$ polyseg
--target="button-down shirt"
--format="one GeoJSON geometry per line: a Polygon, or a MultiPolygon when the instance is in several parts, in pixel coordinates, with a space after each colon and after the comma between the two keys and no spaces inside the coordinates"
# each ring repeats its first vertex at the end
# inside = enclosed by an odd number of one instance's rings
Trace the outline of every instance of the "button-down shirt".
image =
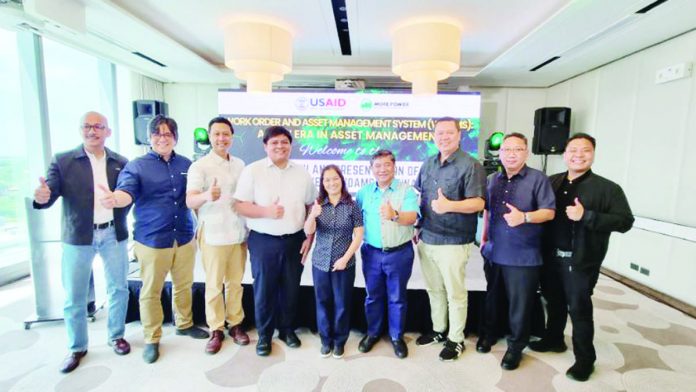
{"type": "Polygon", "coordinates": [[[376,182],[364,185],[358,192],[356,198],[363,214],[365,229],[364,242],[376,248],[387,248],[399,246],[413,238],[414,230],[413,224],[405,226],[391,221],[382,219],[380,215],[380,208],[382,204],[389,200],[393,209],[402,212],[419,212],[418,197],[412,186],[395,179],[385,190],[380,189],[376,182]]]}
{"type": "Polygon", "coordinates": [[[574,201],[578,194],[579,184],[591,174],[591,170],[573,180],[569,180],[567,176],[562,180],[560,187],[555,191],[556,205],[559,210],[552,221],[548,223],[549,227],[549,232],[553,240],[555,247],[564,251],[572,251],[573,247],[572,244],[574,221],[570,220],[565,212],[565,207],[574,205],[574,201]]]}
{"type": "Polygon", "coordinates": [[[94,224],[100,224],[112,221],[114,217],[113,209],[108,209],[103,206],[99,200],[103,196],[103,191],[98,187],[101,185],[108,189],[109,189],[106,166],[107,157],[106,153],[100,158],[98,158],[93,154],[85,150],[85,153],[89,159],[92,168],[93,180],[93,184],[96,197],[94,199],[94,224]]]}
{"type": "Polygon", "coordinates": [[[236,189],[239,177],[245,165],[241,159],[229,155],[229,160],[221,157],[213,151],[192,164],[188,172],[187,191],[207,192],[216,179],[221,191],[220,198],[215,201],[207,201],[197,210],[198,228],[205,227],[205,240],[207,244],[216,246],[238,244],[245,241],[247,233],[244,218],[238,215],[233,208],[233,195],[236,189]]]}
{"type": "MultiPolygon", "coordinates": [[[[322,204],[322,212],[316,219],[316,242],[312,256],[312,263],[314,267],[322,271],[330,271],[335,261],[340,258],[345,254],[353,240],[353,232],[354,228],[363,226],[363,220],[362,213],[357,203],[351,199],[350,201],[340,200],[334,207],[327,198],[322,204]]],[[[352,267],[355,263],[355,256],[353,255],[347,264],[347,268],[352,267]]]]}
{"type": "Polygon", "coordinates": [[[418,225],[421,230],[420,238],[426,243],[433,245],[467,244],[474,241],[477,227],[477,212],[468,214],[452,212],[437,214],[432,210],[431,202],[438,198],[438,189],[442,189],[444,196],[450,200],[459,201],[469,198],[485,198],[486,186],[485,172],[481,164],[459,148],[441,164],[439,153],[424,162],[415,183],[415,188],[421,193],[421,202],[420,209],[422,217],[418,225]]]}
{"type": "Polygon", "coordinates": [[[233,197],[238,201],[252,202],[261,206],[269,206],[278,201],[284,208],[284,216],[280,219],[258,218],[246,218],[248,228],[257,232],[277,236],[295,233],[303,229],[306,213],[306,206],[314,203],[317,194],[317,190],[308,172],[300,165],[290,161],[284,169],[279,168],[268,158],[264,158],[245,167],[241,174],[233,197]]]}
{"type": "Polygon", "coordinates": [[[186,188],[186,176],[191,163],[190,159],[172,152],[169,161],[164,160],[160,155],[151,150],[146,154],[128,163],[118,178],[117,189],[127,192],[133,198],[135,223],[134,228],[134,239],[147,247],[160,249],[173,247],[175,243],[182,245],[191,241],[194,234],[194,228],[192,215],[185,202],[186,188]]]}
{"type": "Polygon", "coordinates": [[[515,227],[510,227],[502,216],[510,211],[504,204],[508,203],[523,212],[529,212],[541,209],[555,209],[555,197],[549,180],[541,171],[524,166],[519,173],[510,178],[504,172],[491,174],[488,178],[486,205],[488,212],[488,241],[482,251],[483,255],[490,260],[498,264],[513,266],[538,266],[542,264],[542,260],[540,248],[543,225],[524,223],[515,227]]]}

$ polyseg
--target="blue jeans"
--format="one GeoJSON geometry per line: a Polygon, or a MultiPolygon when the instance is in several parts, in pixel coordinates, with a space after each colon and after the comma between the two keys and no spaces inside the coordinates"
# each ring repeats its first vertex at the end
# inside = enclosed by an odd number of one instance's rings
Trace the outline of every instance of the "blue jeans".
{"type": "Polygon", "coordinates": [[[71,352],[87,351],[88,345],[87,308],[90,279],[94,257],[98,252],[103,261],[108,300],[108,337],[109,341],[123,337],[125,330],[125,319],[128,302],[127,278],[128,268],[127,241],[116,241],[115,227],[111,226],[101,230],[94,230],[93,245],[80,246],[63,243],[62,270],[62,281],[65,292],[64,317],[68,338],[68,347],[71,352]]]}

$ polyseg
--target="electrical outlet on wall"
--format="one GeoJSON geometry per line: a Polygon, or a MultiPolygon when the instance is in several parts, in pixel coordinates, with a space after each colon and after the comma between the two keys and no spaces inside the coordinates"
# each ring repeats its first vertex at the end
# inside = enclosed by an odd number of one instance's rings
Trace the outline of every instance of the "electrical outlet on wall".
{"type": "Polygon", "coordinates": [[[671,81],[690,77],[692,73],[692,62],[685,62],[683,63],[675,64],[661,69],[657,71],[655,81],[656,84],[666,83],[671,81]]]}

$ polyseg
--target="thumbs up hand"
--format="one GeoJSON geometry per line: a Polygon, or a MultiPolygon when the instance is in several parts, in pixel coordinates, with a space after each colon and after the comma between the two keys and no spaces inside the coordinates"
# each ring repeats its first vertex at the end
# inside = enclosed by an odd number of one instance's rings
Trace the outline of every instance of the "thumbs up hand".
{"type": "Polygon", "coordinates": [[[577,196],[574,200],[574,204],[566,207],[566,213],[569,219],[573,221],[580,221],[584,214],[584,206],[580,202],[577,196]]]}
{"type": "Polygon", "coordinates": [[[446,198],[443,193],[441,188],[438,188],[438,198],[431,201],[431,207],[434,212],[438,214],[442,214],[450,212],[450,200],[446,198]]]}
{"type": "Polygon", "coordinates": [[[524,213],[518,209],[514,206],[508,203],[504,203],[509,210],[510,211],[502,216],[510,227],[515,227],[520,225],[524,223],[524,213]]]}
{"type": "Polygon", "coordinates": [[[280,204],[279,197],[277,197],[273,203],[273,204],[267,207],[267,218],[274,219],[282,219],[284,215],[284,207],[280,204]]]}
{"type": "Polygon", "coordinates": [[[221,189],[219,185],[218,184],[217,178],[214,178],[213,182],[208,190],[207,200],[212,202],[216,201],[220,198],[221,194],[221,189]]]}
{"type": "Polygon", "coordinates": [[[316,219],[321,213],[322,211],[322,207],[315,199],[315,201],[310,211],[309,217],[312,219],[316,219]]]}
{"type": "Polygon", "coordinates": [[[44,177],[39,178],[40,185],[35,189],[34,196],[34,201],[39,204],[46,204],[49,200],[51,195],[51,191],[44,177]]]}
{"type": "Polygon", "coordinates": [[[390,220],[396,216],[395,211],[393,208],[389,199],[385,199],[387,200],[380,206],[380,217],[385,220],[390,220]]]}
{"type": "Polygon", "coordinates": [[[102,206],[107,209],[111,209],[115,208],[116,204],[116,199],[113,193],[106,187],[102,184],[98,184],[98,189],[102,192],[102,196],[98,198],[102,206]]]}

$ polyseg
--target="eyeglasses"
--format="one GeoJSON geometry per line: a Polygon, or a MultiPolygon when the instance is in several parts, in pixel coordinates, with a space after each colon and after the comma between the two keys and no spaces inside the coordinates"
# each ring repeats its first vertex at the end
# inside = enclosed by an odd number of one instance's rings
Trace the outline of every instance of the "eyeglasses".
{"type": "Polygon", "coordinates": [[[151,137],[166,138],[174,138],[174,134],[172,133],[153,133],[152,132],[151,137]]]}
{"type": "Polygon", "coordinates": [[[527,150],[525,149],[527,148],[516,147],[518,148],[501,148],[500,151],[506,153],[511,153],[513,152],[519,154],[527,150]]]}
{"type": "Polygon", "coordinates": [[[105,129],[106,129],[106,125],[100,124],[101,123],[93,124],[88,124],[86,123],[82,125],[82,130],[86,132],[87,132],[91,129],[93,129],[96,131],[101,131],[105,129]]]}

